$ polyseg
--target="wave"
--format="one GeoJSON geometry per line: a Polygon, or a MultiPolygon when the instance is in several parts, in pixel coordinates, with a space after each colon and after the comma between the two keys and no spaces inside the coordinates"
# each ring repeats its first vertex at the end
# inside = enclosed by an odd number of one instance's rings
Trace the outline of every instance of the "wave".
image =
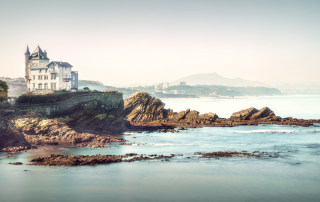
{"type": "Polygon", "coordinates": [[[152,144],[154,146],[193,146],[197,144],[183,144],[169,143],[147,143],[151,145],[152,144]]]}
{"type": "Polygon", "coordinates": [[[320,129],[310,129],[308,130],[258,130],[242,131],[232,131],[230,132],[237,133],[313,133],[320,132],[320,129]]]}

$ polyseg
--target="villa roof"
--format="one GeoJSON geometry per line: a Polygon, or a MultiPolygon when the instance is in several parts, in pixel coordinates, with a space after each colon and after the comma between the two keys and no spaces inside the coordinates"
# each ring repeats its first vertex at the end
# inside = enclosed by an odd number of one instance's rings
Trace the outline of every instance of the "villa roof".
{"type": "Polygon", "coordinates": [[[57,61],[53,61],[50,63],[55,63],[57,65],[61,67],[74,67],[72,65],[67,62],[57,61]]]}
{"type": "Polygon", "coordinates": [[[27,49],[25,53],[26,54],[30,54],[30,52],[27,44],[27,49]]]}
{"type": "Polygon", "coordinates": [[[60,67],[74,67],[67,62],[63,62],[53,61],[52,62],[36,63],[32,63],[30,67],[31,70],[35,70],[44,69],[48,68],[51,63],[54,63],[60,67]]]}
{"type": "Polygon", "coordinates": [[[40,59],[49,60],[49,59],[46,54],[47,53],[44,53],[40,47],[38,46],[40,45],[38,45],[31,55],[30,56],[29,60],[30,59],[40,59]]]}
{"type": "Polygon", "coordinates": [[[35,70],[48,68],[46,67],[51,63],[47,62],[43,62],[45,63],[32,63],[32,65],[30,67],[31,70],[35,70]]]}

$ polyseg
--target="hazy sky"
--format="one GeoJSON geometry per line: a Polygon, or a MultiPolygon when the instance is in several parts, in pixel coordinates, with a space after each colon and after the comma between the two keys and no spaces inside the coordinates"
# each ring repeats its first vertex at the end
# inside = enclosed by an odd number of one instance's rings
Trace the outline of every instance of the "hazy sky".
{"type": "Polygon", "coordinates": [[[296,81],[320,81],[320,0],[303,0],[299,1],[291,0],[275,0],[255,1],[237,0],[206,1],[196,0],[192,1],[184,0],[155,0],[141,1],[135,0],[93,1],[68,1],[0,0],[0,76],[17,77],[24,77],[24,53],[28,43],[31,53],[39,43],[40,47],[48,52],[48,56],[51,60],[66,61],[73,65],[75,70],[79,70],[79,79],[99,80],[106,85],[149,84],[166,81],[173,81],[192,74],[216,72],[221,75],[230,78],[241,77],[245,79],[267,82],[283,81],[287,82],[296,81]]]}

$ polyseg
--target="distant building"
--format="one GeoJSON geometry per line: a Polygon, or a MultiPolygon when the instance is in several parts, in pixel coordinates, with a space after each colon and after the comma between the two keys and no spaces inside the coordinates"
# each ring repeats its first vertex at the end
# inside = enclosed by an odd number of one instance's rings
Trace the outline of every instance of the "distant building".
{"type": "Polygon", "coordinates": [[[169,83],[162,83],[157,86],[155,86],[155,90],[157,91],[158,90],[163,90],[167,88],[169,88],[169,83]]]}
{"type": "Polygon", "coordinates": [[[180,86],[185,86],[186,84],[186,82],[180,82],[180,86]]]}
{"type": "Polygon", "coordinates": [[[67,62],[57,61],[53,61],[49,62],[50,59],[47,56],[47,52],[44,50],[43,52],[38,45],[32,54],[30,54],[28,46],[25,55],[25,79],[27,83],[27,91],[30,92],[50,91],[55,90],[59,90],[66,89],[64,90],[78,89],[78,72],[72,70],[72,65],[67,62]]]}
{"type": "Polygon", "coordinates": [[[169,88],[169,83],[163,83],[163,89],[169,88]]]}
{"type": "Polygon", "coordinates": [[[185,94],[186,91],[184,90],[170,90],[168,91],[163,91],[163,93],[168,94],[185,94]]]}

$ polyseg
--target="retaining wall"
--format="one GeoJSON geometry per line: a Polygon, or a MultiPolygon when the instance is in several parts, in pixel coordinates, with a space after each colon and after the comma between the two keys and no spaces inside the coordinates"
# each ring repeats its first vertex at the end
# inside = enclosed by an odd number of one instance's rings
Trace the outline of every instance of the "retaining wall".
{"type": "Polygon", "coordinates": [[[53,103],[33,104],[23,105],[17,104],[13,107],[22,110],[34,111],[34,112],[47,115],[55,115],[64,114],[69,112],[75,109],[80,105],[91,101],[96,101],[101,104],[102,104],[104,108],[108,111],[113,109],[122,108],[123,110],[123,95],[120,93],[97,92],[91,93],[76,96],[64,101],[53,103]]]}

